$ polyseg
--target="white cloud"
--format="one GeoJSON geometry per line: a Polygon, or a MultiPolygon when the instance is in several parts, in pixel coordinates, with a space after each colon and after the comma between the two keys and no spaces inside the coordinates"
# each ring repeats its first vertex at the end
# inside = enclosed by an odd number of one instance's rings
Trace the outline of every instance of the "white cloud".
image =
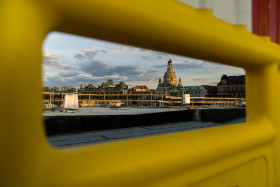
{"type": "Polygon", "coordinates": [[[43,51],[43,61],[45,66],[47,66],[52,69],[71,69],[71,65],[64,62],[60,62],[58,57],[54,54],[53,54],[43,51]]]}

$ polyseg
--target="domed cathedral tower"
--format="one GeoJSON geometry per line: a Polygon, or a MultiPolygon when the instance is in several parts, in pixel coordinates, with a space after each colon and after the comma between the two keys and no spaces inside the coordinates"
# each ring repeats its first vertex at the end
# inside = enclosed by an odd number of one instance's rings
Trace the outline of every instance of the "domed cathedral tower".
{"type": "Polygon", "coordinates": [[[107,80],[106,85],[106,87],[115,87],[113,80],[111,78],[111,73],[110,76],[109,80],[107,80]]]}
{"type": "Polygon", "coordinates": [[[172,66],[173,64],[170,58],[168,62],[167,66],[168,64],[167,70],[164,75],[164,79],[163,84],[164,87],[168,87],[177,86],[177,79],[176,74],[173,70],[173,67],[172,66]]]}
{"type": "Polygon", "coordinates": [[[115,87],[113,80],[110,78],[111,79],[107,80],[106,85],[106,87],[115,87]]]}

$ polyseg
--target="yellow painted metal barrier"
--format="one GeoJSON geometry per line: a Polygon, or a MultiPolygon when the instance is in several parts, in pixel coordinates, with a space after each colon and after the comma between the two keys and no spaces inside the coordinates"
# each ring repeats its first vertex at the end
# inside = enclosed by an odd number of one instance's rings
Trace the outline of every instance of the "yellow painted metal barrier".
{"type": "Polygon", "coordinates": [[[173,0],[74,0],[0,0],[0,70],[1,80],[0,171],[0,187],[21,186],[28,187],[113,186],[211,186],[224,187],[244,186],[251,187],[280,186],[280,175],[279,104],[279,75],[280,47],[266,39],[247,32],[243,26],[234,26],[213,18],[210,10],[197,10],[173,0]],[[243,67],[246,71],[247,119],[246,123],[150,137],[58,150],[50,146],[46,139],[42,119],[41,104],[42,98],[42,43],[46,35],[52,31],[58,31],[86,36],[186,56],[209,60],[225,64],[243,67]],[[34,94],[29,95],[26,89],[34,94]]]}

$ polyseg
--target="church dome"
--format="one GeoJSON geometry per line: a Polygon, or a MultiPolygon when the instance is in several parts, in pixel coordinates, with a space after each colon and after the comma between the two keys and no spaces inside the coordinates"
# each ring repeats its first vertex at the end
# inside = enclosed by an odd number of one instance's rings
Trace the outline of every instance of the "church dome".
{"type": "Polygon", "coordinates": [[[167,70],[164,75],[164,80],[163,82],[164,86],[177,86],[177,78],[176,74],[173,70],[172,65],[173,64],[171,60],[168,61],[168,66],[167,70]]]}
{"type": "Polygon", "coordinates": [[[174,72],[167,71],[164,76],[164,83],[167,84],[171,85],[172,87],[172,85],[176,86],[177,84],[177,80],[176,73],[174,72]]]}
{"type": "Polygon", "coordinates": [[[112,79],[108,79],[110,80],[107,80],[106,85],[108,87],[114,87],[114,83],[112,79]]]}

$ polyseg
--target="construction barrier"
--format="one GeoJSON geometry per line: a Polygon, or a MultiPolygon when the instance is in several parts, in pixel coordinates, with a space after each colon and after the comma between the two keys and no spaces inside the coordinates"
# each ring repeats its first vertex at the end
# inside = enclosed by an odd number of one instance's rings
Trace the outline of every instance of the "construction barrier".
{"type": "Polygon", "coordinates": [[[266,38],[257,36],[246,31],[243,26],[234,26],[214,18],[210,10],[197,10],[173,0],[118,0],[13,0],[0,0],[0,41],[1,107],[0,144],[1,149],[0,164],[0,187],[36,187],[109,186],[193,186],[225,186],[229,187],[246,186],[251,187],[280,186],[280,159],[279,124],[279,77],[280,47],[266,38]],[[247,122],[245,123],[163,135],[71,148],[59,150],[50,146],[47,141],[44,130],[42,116],[42,43],[47,34],[52,31],[58,31],[150,49],[242,67],[246,70],[247,122]]]}

